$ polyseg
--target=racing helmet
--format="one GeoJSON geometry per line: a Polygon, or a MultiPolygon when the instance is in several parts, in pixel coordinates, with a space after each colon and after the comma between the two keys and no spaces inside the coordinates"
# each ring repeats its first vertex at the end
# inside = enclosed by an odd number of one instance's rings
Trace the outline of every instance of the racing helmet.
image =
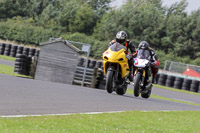
{"type": "Polygon", "coordinates": [[[120,43],[124,43],[125,42],[127,37],[127,33],[124,31],[119,31],[116,35],[116,42],[120,43]]]}
{"type": "Polygon", "coordinates": [[[148,50],[149,48],[149,43],[147,41],[143,41],[139,43],[138,48],[141,49],[148,50]]]}

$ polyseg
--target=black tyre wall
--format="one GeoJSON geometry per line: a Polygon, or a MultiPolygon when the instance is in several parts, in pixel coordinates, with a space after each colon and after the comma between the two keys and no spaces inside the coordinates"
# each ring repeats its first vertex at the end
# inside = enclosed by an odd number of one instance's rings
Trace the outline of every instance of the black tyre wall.
{"type": "Polygon", "coordinates": [[[4,43],[0,43],[0,55],[4,55],[5,45],[4,43]]]}
{"type": "Polygon", "coordinates": [[[83,66],[84,60],[84,58],[79,58],[78,61],[77,66],[83,66]]]}
{"type": "Polygon", "coordinates": [[[27,55],[17,54],[15,63],[14,72],[19,74],[26,75],[30,75],[31,57],[25,56],[27,55]]]}
{"type": "Polygon", "coordinates": [[[23,52],[24,47],[18,46],[17,50],[17,54],[22,54],[23,52]]]}
{"type": "Polygon", "coordinates": [[[182,86],[182,90],[185,90],[190,91],[190,87],[192,80],[184,78],[182,86]]]}
{"type": "Polygon", "coordinates": [[[174,88],[179,89],[181,89],[182,88],[183,78],[180,77],[176,77],[175,80],[174,84],[174,88]]]}
{"type": "Polygon", "coordinates": [[[29,51],[28,55],[29,57],[33,57],[35,55],[36,49],[31,48],[29,51]]]}
{"type": "Polygon", "coordinates": [[[29,52],[30,49],[26,47],[24,47],[22,55],[23,54],[25,55],[28,56],[29,52]]]}
{"type": "Polygon", "coordinates": [[[160,74],[158,81],[158,84],[161,85],[165,86],[167,78],[167,75],[165,74],[160,74]]]}
{"type": "Polygon", "coordinates": [[[11,49],[11,45],[10,44],[6,44],[5,47],[4,54],[5,56],[9,56],[10,54],[11,49]]]}
{"type": "Polygon", "coordinates": [[[14,45],[12,45],[11,48],[10,56],[12,57],[16,57],[17,51],[18,46],[14,45]]]}
{"type": "Polygon", "coordinates": [[[103,62],[102,61],[98,61],[96,64],[97,69],[98,68],[102,68],[103,62]]]}
{"type": "Polygon", "coordinates": [[[190,91],[194,92],[198,92],[199,91],[199,87],[200,83],[199,84],[200,81],[196,80],[192,80],[191,86],[190,87],[190,91]]]}
{"type": "Polygon", "coordinates": [[[175,79],[177,77],[173,76],[168,76],[166,82],[166,86],[171,87],[175,86],[174,85],[175,79]]]}

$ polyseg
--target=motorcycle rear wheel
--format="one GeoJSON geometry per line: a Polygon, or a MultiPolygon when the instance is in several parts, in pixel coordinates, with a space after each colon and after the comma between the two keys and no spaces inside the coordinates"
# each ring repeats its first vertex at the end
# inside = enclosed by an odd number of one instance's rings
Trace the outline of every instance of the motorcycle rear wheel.
{"type": "Polygon", "coordinates": [[[126,92],[127,88],[127,84],[126,83],[123,87],[117,88],[116,89],[116,93],[119,95],[124,95],[126,92]]]}
{"type": "Polygon", "coordinates": [[[141,73],[137,73],[134,79],[134,96],[137,97],[139,96],[139,92],[141,80],[141,73]]]}
{"type": "Polygon", "coordinates": [[[106,80],[106,84],[105,89],[106,89],[108,93],[112,93],[113,91],[113,86],[114,72],[112,71],[108,71],[106,77],[107,77],[106,80]]]}
{"type": "Polygon", "coordinates": [[[152,88],[151,86],[151,90],[150,88],[148,91],[141,92],[141,96],[142,98],[146,98],[146,99],[150,97],[152,88]]]}

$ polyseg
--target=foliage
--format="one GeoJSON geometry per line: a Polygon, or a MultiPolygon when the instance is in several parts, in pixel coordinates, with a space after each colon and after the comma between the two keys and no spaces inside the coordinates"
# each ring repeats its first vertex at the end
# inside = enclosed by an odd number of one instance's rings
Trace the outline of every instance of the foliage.
{"type": "Polygon", "coordinates": [[[23,0],[0,0],[0,39],[7,39],[25,43],[38,44],[45,41],[50,37],[56,37],[63,36],[68,39],[74,39],[79,42],[84,42],[92,45],[91,57],[100,58],[103,50],[105,50],[109,41],[115,38],[115,34],[120,30],[125,30],[128,34],[130,40],[132,40],[136,47],[140,41],[145,40],[149,42],[151,47],[159,52],[157,54],[161,62],[161,68],[163,65],[165,60],[168,59],[174,61],[180,61],[184,63],[191,63],[196,65],[200,65],[200,18],[200,9],[188,14],[185,10],[188,4],[186,0],[183,0],[175,3],[169,7],[162,6],[162,0],[128,0],[121,8],[110,8],[109,5],[111,0],[72,0],[31,0],[27,1],[23,0]]]}
{"type": "Polygon", "coordinates": [[[21,43],[30,44],[35,44],[37,45],[42,42],[48,41],[50,37],[56,37],[60,34],[54,32],[50,29],[44,29],[43,27],[35,26],[34,26],[30,24],[31,19],[25,20],[27,19],[17,18],[15,19],[9,19],[6,21],[0,22],[0,38],[3,39],[13,40],[21,43]]]}

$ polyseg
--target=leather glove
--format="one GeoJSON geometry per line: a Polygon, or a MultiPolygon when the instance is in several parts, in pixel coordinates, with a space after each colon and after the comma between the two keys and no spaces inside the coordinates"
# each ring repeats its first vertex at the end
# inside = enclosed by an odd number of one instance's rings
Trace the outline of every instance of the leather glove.
{"type": "Polygon", "coordinates": [[[133,56],[134,55],[129,54],[125,57],[129,60],[131,60],[133,56]]]}

